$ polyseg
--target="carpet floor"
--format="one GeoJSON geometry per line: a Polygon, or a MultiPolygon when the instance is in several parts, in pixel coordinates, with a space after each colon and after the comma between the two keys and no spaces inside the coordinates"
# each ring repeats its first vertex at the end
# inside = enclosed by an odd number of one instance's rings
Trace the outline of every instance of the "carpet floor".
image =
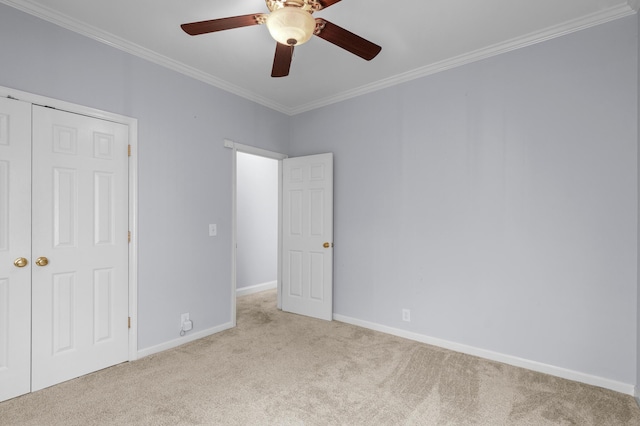
{"type": "Polygon", "coordinates": [[[326,322],[277,311],[275,290],[237,298],[238,327],[132,362],[122,364],[36,392],[0,403],[0,425],[373,425],[623,425],[640,426],[640,410],[631,396],[454,352],[338,322],[326,322]]]}

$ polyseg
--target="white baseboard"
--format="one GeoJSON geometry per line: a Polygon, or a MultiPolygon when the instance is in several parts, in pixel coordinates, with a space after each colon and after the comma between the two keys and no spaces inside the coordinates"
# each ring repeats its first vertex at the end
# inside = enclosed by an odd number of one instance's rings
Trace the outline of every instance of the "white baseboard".
{"type": "Polygon", "coordinates": [[[161,344],[140,350],[137,353],[137,359],[144,357],[170,349],[174,348],[187,343],[215,334],[233,327],[233,323],[229,322],[219,326],[196,332],[192,333],[187,332],[186,335],[161,344]]]}
{"type": "Polygon", "coordinates": [[[635,389],[635,398],[637,403],[640,409],[640,387],[636,386],[635,389]]]}
{"type": "Polygon", "coordinates": [[[265,283],[239,288],[236,289],[236,296],[241,296],[255,293],[268,290],[277,288],[277,281],[271,281],[265,283]]]}
{"type": "Polygon", "coordinates": [[[385,333],[431,345],[511,365],[583,383],[608,389],[633,396],[635,391],[636,400],[640,403],[640,397],[633,385],[613,380],[563,368],[517,357],[440,339],[412,332],[357,319],[337,314],[333,314],[333,318],[338,321],[385,333]]]}

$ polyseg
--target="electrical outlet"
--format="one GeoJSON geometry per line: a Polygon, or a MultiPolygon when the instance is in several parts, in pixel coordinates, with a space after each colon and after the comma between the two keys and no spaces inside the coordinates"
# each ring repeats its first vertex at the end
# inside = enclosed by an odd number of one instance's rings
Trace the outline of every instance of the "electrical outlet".
{"type": "Polygon", "coordinates": [[[181,330],[180,335],[182,336],[188,331],[192,330],[193,326],[193,322],[191,321],[189,317],[189,313],[185,313],[181,315],[181,330]]]}
{"type": "Polygon", "coordinates": [[[217,225],[215,224],[209,224],[209,236],[217,236],[217,225]]]}
{"type": "Polygon", "coordinates": [[[402,309],[402,320],[406,322],[410,322],[411,321],[410,316],[410,310],[408,309],[402,309]]]}

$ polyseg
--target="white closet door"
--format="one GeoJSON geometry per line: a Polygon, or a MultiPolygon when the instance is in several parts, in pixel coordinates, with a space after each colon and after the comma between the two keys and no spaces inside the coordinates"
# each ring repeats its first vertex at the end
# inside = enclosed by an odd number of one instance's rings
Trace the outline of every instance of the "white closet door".
{"type": "Polygon", "coordinates": [[[32,387],[33,391],[128,360],[128,127],[123,125],[47,108],[33,106],[33,247],[32,288],[33,294],[32,387]]]}
{"type": "Polygon", "coordinates": [[[31,256],[31,191],[31,104],[0,97],[0,401],[30,392],[31,297],[31,269],[29,264],[31,256]]]}

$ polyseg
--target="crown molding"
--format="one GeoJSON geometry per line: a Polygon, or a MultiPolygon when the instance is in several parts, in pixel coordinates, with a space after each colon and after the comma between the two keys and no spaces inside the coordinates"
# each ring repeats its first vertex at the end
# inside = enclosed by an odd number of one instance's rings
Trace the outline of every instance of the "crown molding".
{"type": "Polygon", "coordinates": [[[636,13],[640,4],[640,0],[628,0],[628,5],[620,5],[545,29],[474,51],[390,77],[385,79],[328,97],[294,108],[290,111],[290,115],[294,115],[332,104],[430,75],[461,66],[552,39],[628,16],[636,13]]]}
{"type": "Polygon", "coordinates": [[[112,47],[191,77],[195,79],[280,112],[290,115],[290,109],[276,102],[199,70],[126,40],[108,32],[103,31],[28,0],[0,0],[0,2],[34,16],[112,47]]]}
{"type": "Polygon", "coordinates": [[[162,55],[109,33],[90,26],[28,0],[0,0],[0,2],[37,17],[115,48],[188,76],[287,115],[291,116],[386,88],[409,81],[481,60],[524,47],[542,42],[637,13],[640,8],[640,0],[627,0],[626,4],[615,6],[568,22],[471,52],[381,80],[295,107],[288,107],[238,86],[162,55]]]}

